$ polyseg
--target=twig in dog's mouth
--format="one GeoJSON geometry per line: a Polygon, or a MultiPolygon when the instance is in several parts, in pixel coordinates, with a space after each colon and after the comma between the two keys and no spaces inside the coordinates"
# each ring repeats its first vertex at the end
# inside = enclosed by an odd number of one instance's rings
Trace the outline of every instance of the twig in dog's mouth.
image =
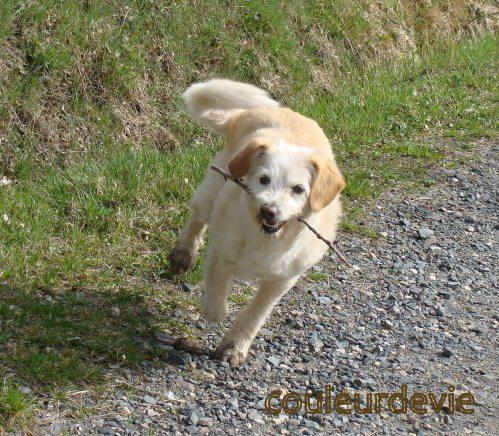
{"type": "MultiPolygon", "coordinates": [[[[352,268],[352,266],[344,256],[340,252],[336,247],[334,247],[332,242],[325,238],[301,216],[297,216],[297,220],[303,223],[315,236],[326,244],[338,257],[342,261],[350,268],[352,268]]],[[[211,169],[212,169],[220,174],[224,177],[225,181],[230,180],[236,184],[249,194],[249,189],[247,185],[239,179],[234,178],[228,173],[219,167],[215,165],[211,165],[211,169]]],[[[282,225],[274,232],[275,234],[282,226],[282,225]]],[[[269,235],[273,235],[270,232],[269,235]]]]}

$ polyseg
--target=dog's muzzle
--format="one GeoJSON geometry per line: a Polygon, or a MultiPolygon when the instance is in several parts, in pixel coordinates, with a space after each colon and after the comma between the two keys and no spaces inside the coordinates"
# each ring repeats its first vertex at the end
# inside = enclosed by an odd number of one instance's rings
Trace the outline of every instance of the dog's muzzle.
{"type": "Polygon", "coordinates": [[[272,225],[267,224],[264,219],[262,223],[262,228],[267,234],[271,235],[276,233],[282,228],[285,223],[286,222],[280,222],[276,224],[272,225]]]}
{"type": "Polygon", "coordinates": [[[276,207],[272,205],[264,204],[260,209],[260,216],[262,223],[262,228],[267,234],[271,235],[277,233],[281,229],[285,222],[278,220],[278,212],[276,207]]]}

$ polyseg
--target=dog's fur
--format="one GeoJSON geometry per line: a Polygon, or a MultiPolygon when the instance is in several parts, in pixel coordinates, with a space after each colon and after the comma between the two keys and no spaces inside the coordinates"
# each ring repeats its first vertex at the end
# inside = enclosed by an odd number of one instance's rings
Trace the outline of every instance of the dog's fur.
{"type": "Polygon", "coordinates": [[[335,237],[341,209],[339,194],[344,186],[344,180],[337,166],[328,140],[317,123],[287,108],[283,108],[264,91],[251,85],[220,79],[192,85],[182,94],[191,117],[225,138],[225,147],[214,159],[215,164],[230,171],[232,176],[243,179],[250,189],[250,195],[233,183],[226,183],[220,175],[210,169],[191,201],[192,216],[184,228],[170,258],[172,272],[181,274],[192,265],[199,248],[206,228],[210,226],[211,242],[207,251],[202,302],[205,316],[209,321],[220,322],[227,316],[227,298],[233,278],[259,278],[259,288],[248,306],[240,313],[218,349],[219,356],[235,367],[243,362],[253,339],[276,303],[295,283],[301,274],[321,259],[327,249],[326,245],[295,218],[300,214],[325,237],[332,241],[335,237]]]}

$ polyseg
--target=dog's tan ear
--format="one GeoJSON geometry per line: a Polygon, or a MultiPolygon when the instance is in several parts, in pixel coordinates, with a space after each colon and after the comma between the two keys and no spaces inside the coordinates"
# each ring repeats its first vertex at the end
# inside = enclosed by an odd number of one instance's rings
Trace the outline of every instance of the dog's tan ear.
{"type": "Polygon", "coordinates": [[[269,147],[268,145],[259,141],[255,140],[251,142],[241,151],[229,162],[228,167],[230,173],[234,178],[238,178],[243,176],[247,174],[249,170],[250,165],[255,156],[260,153],[265,152],[269,147]]]}
{"type": "Polygon", "coordinates": [[[310,204],[313,211],[317,212],[321,210],[333,201],[336,196],[342,191],[345,185],[344,179],[339,169],[334,161],[330,157],[314,156],[310,159],[314,168],[314,175],[311,189],[310,200],[310,204]]]}

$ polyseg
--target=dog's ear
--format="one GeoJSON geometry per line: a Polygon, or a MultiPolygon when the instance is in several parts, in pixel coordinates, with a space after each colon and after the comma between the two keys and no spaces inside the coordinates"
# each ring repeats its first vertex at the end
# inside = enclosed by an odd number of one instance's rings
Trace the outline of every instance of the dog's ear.
{"type": "Polygon", "coordinates": [[[253,159],[259,154],[263,153],[269,149],[269,145],[257,140],[253,140],[229,162],[228,167],[230,174],[235,178],[239,178],[247,174],[249,170],[250,165],[253,159]]]}
{"type": "Polygon", "coordinates": [[[311,161],[314,171],[310,197],[310,204],[313,211],[317,212],[321,210],[333,201],[336,196],[342,191],[345,185],[344,179],[340,171],[335,162],[331,158],[322,156],[312,156],[311,161]]]}

